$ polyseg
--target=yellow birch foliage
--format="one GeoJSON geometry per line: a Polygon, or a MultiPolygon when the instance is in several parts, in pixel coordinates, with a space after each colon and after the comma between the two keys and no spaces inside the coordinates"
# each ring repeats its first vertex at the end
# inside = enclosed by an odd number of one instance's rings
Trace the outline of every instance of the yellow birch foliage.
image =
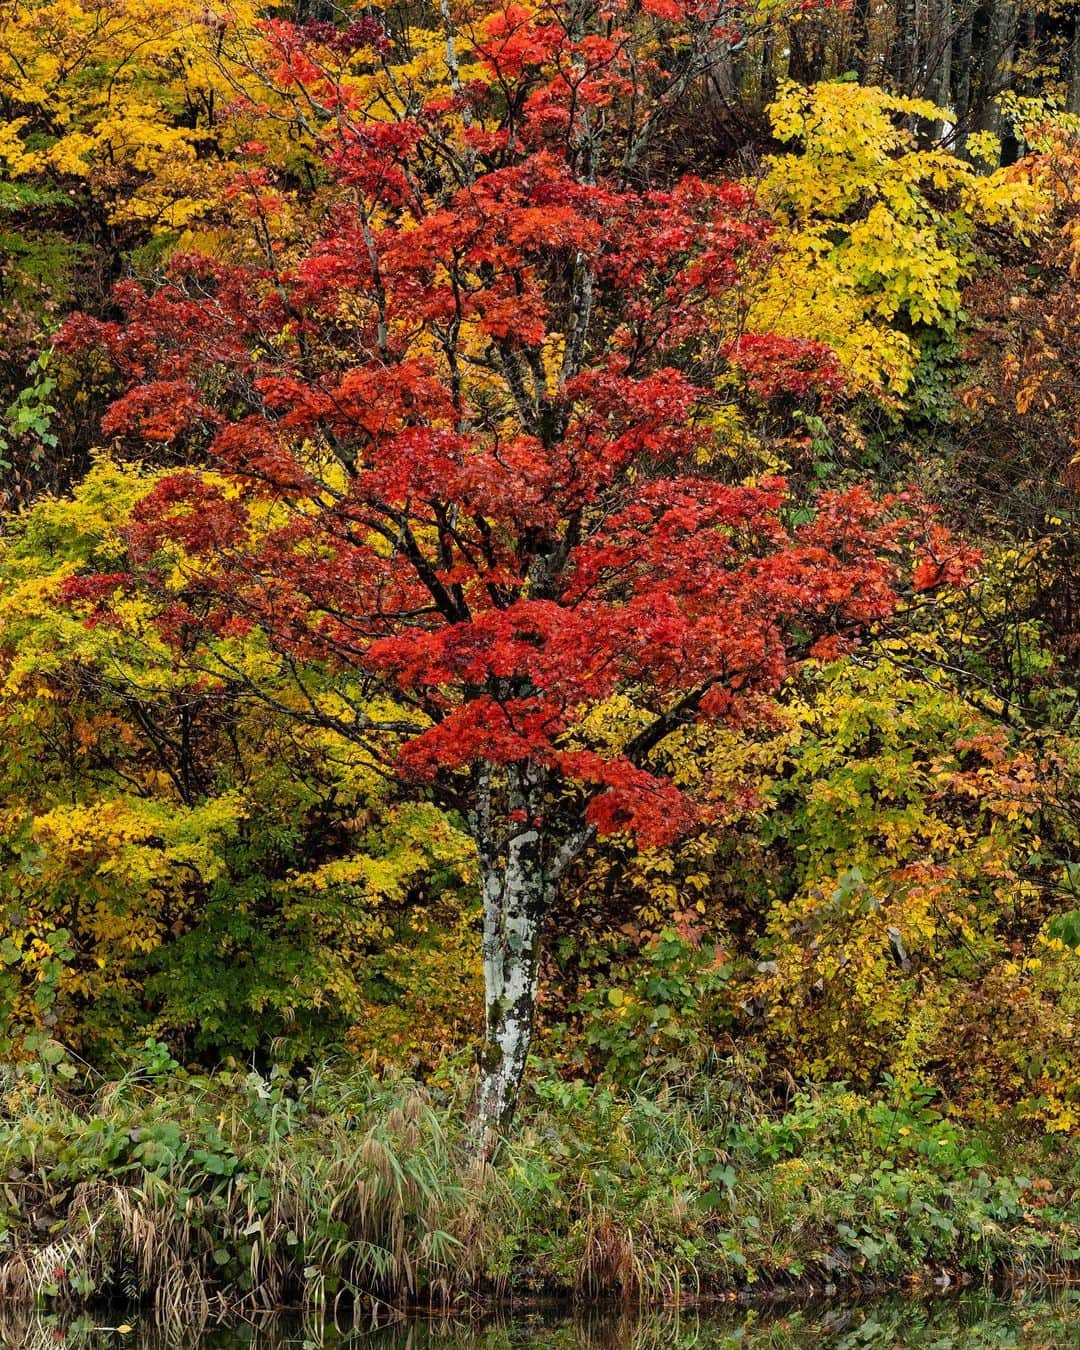
{"type": "Polygon", "coordinates": [[[9,176],[92,181],[96,195],[111,216],[160,228],[178,228],[210,204],[211,181],[206,170],[220,130],[220,112],[238,92],[221,67],[220,54],[231,30],[250,27],[256,12],[245,0],[230,4],[164,0],[5,0],[0,6],[0,94],[12,111],[0,132],[0,160],[9,176]]]}
{"type": "Polygon", "coordinates": [[[960,306],[962,285],[976,263],[975,235],[981,224],[1004,224],[1019,232],[1035,228],[1042,197],[1026,174],[1002,169],[986,175],[940,146],[920,150],[910,126],[918,119],[939,125],[948,115],[927,102],[844,81],[807,87],[786,83],[769,109],[774,136],[793,148],[768,160],[760,191],[780,227],[780,255],[770,278],[752,306],[750,320],[755,328],[818,338],[833,346],[857,389],[896,397],[910,389],[919,359],[918,329],[933,327],[939,335],[952,332],[960,306]]]}

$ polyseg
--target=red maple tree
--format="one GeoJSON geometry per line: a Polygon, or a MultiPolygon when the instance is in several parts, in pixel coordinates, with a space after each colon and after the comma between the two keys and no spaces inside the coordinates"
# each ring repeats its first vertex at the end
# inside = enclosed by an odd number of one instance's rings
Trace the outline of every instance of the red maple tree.
{"type": "MultiPolygon", "coordinates": [[[[71,321],[64,341],[104,349],[129,385],[105,423],[116,435],[177,445],[228,474],[233,490],[194,470],[167,476],[139,506],[130,535],[130,574],[72,582],[71,595],[104,606],[119,584],[147,584],[163,541],[179,540],[191,561],[189,602],[173,600],[159,618],[163,633],[205,641],[256,624],[300,681],[306,660],[347,673],[351,705],[332,718],[314,702],[296,714],[329,721],[383,764],[461,812],[476,843],[481,870],[487,1021],[476,1107],[485,1147],[513,1112],[529,1048],[543,926],[562,876],[595,836],[628,831],[645,845],[669,840],[700,816],[672,780],[665,743],[696,718],[749,718],[807,654],[832,655],[893,610],[912,535],[900,509],[861,490],[820,496],[795,526],[784,482],[729,483],[714,411],[736,383],[760,400],[827,397],[841,384],[831,353],[819,344],[744,332],[741,282],[768,260],[771,230],[743,186],[687,178],[653,189],[643,169],[659,113],[730,32],[705,5],[617,3],[605,6],[471,6],[448,14],[448,68],[455,95],[368,121],[331,73],[330,35],[276,22],[268,31],[278,87],[302,92],[304,109],[330,109],[322,145],[335,200],[303,257],[282,264],[270,239],[261,268],[181,257],[159,288],[119,287],[124,322],[71,321]],[[622,695],[621,722],[594,716],[614,695],[622,695]],[[458,76],[466,55],[486,76],[466,84],[458,76]],[[280,523],[254,529],[272,502],[280,523]]],[[[275,172],[263,166],[241,177],[260,223],[275,172]]]]}

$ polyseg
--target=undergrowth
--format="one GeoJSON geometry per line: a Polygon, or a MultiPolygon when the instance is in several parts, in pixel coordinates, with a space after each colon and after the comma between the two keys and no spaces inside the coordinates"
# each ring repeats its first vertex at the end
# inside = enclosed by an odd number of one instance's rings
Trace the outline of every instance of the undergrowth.
{"type": "Polygon", "coordinates": [[[91,1091],[41,1065],[5,1070],[0,1101],[0,1300],[67,1309],[108,1301],[150,1304],[164,1317],[202,1318],[290,1306],[318,1313],[354,1303],[454,1305],[467,1300],[560,1293],[591,1299],[614,1295],[645,1302],[746,1288],[818,1287],[1019,1272],[1029,1281],[1080,1262],[1080,1151],[1074,1141],[980,1134],[953,1121],[929,1091],[888,1082],[875,1100],[836,1086],[798,1093],[783,1107],[767,1109],[735,1064],[679,1090],[628,1091],[540,1076],[497,1167],[475,1161],[466,1149],[466,1079],[432,1087],[356,1071],[265,1078],[255,1073],[188,1074],[152,1044],[132,1073],[91,1091]]]}

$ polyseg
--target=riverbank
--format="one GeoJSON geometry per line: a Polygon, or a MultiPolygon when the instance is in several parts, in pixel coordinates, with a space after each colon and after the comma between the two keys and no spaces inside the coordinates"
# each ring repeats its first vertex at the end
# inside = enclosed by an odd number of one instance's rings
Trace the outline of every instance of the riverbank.
{"type": "Polygon", "coordinates": [[[1026,1135],[1003,1124],[981,1130],[953,1121],[926,1092],[864,1098],[839,1086],[803,1092],[770,1111],[734,1067],[678,1093],[630,1094],[542,1077],[533,1084],[518,1129],[497,1169],[470,1161],[463,1147],[465,1081],[428,1087],[328,1071],[300,1080],[241,1073],[192,1077],[152,1051],[139,1071],[89,1092],[43,1068],[7,1076],[0,1134],[4,1245],[0,1265],[0,1297],[15,1303],[73,1309],[103,1302],[152,1305],[162,1317],[207,1317],[281,1307],[317,1310],[359,1297],[402,1306],[561,1296],[671,1302],[733,1292],[945,1284],[1012,1272],[1026,1281],[1048,1279],[1080,1263],[1080,1146],[1062,1137],[1026,1135]]]}

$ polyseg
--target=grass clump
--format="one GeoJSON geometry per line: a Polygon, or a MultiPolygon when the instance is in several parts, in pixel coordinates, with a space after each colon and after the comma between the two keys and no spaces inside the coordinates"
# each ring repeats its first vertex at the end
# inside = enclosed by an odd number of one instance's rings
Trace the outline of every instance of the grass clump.
{"type": "Polygon", "coordinates": [[[769,1110],[734,1064],[679,1090],[629,1091],[540,1076],[497,1168],[474,1161],[467,1146],[466,1079],[436,1088],[362,1072],[263,1077],[255,1073],[188,1074],[154,1049],[137,1070],[88,1094],[40,1067],[5,1071],[0,1124],[0,1299],[70,1308],[116,1299],[154,1305],[159,1314],[189,1319],[288,1307],[319,1313],[348,1304],[440,1305],[510,1294],[669,1300],[735,1289],[893,1283],[950,1271],[955,1279],[1017,1268],[1029,1278],[1080,1262],[1080,1150],[1067,1140],[994,1139],[953,1122],[928,1091],[890,1085],[874,1100],[838,1087],[798,1094],[782,1108],[769,1110]]]}
{"type": "Polygon", "coordinates": [[[474,1287],[498,1261],[486,1238],[506,1230],[508,1196],[498,1177],[484,1164],[463,1164],[449,1126],[454,1113],[436,1109],[422,1086],[359,1074],[296,1080],[239,1073],[192,1077],[174,1070],[168,1076],[134,1073],[86,1098],[31,1074],[9,1079],[0,1134],[0,1173],[5,1179],[5,1255],[0,1264],[0,1298],[77,1303],[101,1298],[152,1301],[159,1313],[207,1317],[241,1309],[326,1308],[345,1295],[384,1301],[447,1300],[458,1290],[474,1287]]]}

